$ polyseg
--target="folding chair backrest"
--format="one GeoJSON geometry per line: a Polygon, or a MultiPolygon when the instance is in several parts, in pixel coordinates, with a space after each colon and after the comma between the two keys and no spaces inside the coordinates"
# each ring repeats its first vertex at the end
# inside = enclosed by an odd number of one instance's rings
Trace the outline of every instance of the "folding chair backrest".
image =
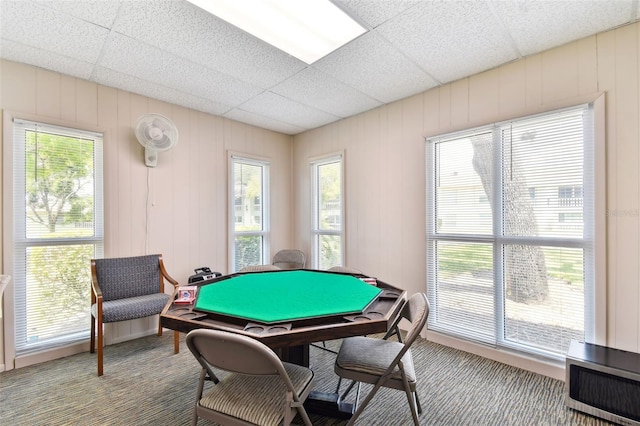
{"type": "Polygon", "coordinates": [[[404,338],[405,346],[409,347],[418,336],[426,324],[430,309],[428,301],[424,293],[416,293],[409,298],[404,305],[402,310],[399,316],[394,323],[394,328],[403,318],[412,323],[404,338]]]}
{"type": "Polygon", "coordinates": [[[275,271],[280,270],[280,268],[274,265],[250,265],[244,267],[240,270],[238,271],[239,273],[252,272],[275,271]]]}
{"type": "Polygon", "coordinates": [[[301,269],[305,267],[306,260],[304,253],[300,250],[294,249],[284,249],[279,251],[274,255],[273,259],[272,264],[281,268],[282,269],[301,269]]]}
{"type": "Polygon", "coordinates": [[[286,374],[280,360],[274,352],[263,344],[251,338],[237,334],[213,330],[197,329],[187,335],[187,345],[203,367],[208,368],[203,362],[220,369],[231,372],[255,375],[265,375],[286,374]]]}
{"type": "Polygon", "coordinates": [[[115,258],[95,259],[97,278],[102,291],[103,301],[115,300],[158,293],[160,290],[160,279],[159,254],[142,256],[115,258]]]}
{"type": "Polygon", "coordinates": [[[362,271],[358,270],[358,269],[341,266],[334,266],[330,268],[329,267],[328,271],[335,272],[353,274],[362,274],[362,271]]]}

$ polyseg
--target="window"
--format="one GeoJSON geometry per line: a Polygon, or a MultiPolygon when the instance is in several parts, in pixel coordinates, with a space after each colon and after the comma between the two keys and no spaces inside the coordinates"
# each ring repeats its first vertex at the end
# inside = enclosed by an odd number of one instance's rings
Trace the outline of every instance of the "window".
{"type": "Polygon", "coordinates": [[[428,139],[428,208],[428,293],[432,309],[430,329],[503,348],[508,348],[560,360],[568,349],[571,339],[584,340],[593,338],[594,292],[594,141],[592,104],[549,113],[428,139]]]}
{"type": "Polygon", "coordinates": [[[230,215],[233,219],[231,236],[230,240],[233,244],[231,252],[231,269],[234,273],[246,266],[264,264],[269,263],[268,239],[269,231],[268,212],[269,162],[232,155],[230,161],[231,203],[233,211],[230,215]]]}
{"type": "Polygon", "coordinates": [[[90,258],[103,256],[102,165],[102,135],[73,129],[14,119],[13,172],[13,241],[14,255],[13,268],[15,313],[16,317],[15,340],[16,355],[47,349],[87,338],[89,334],[88,326],[90,319],[90,258]]]}
{"type": "Polygon", "coordinates": [[[582,186],[560,186],[558,189],[558,204],[561,206],[582,206],[583,199],[582,190],[582,186]]]}
{"type": "Polygon", "coordinates": [[[337,155],[311,162],[312,186],[312,210],[313,214],[312,245],[312,267],[318,269],[327,269],[333,266],[342,265],[344,261],[343,192],[343,177],[342,155],[337,155]]]}

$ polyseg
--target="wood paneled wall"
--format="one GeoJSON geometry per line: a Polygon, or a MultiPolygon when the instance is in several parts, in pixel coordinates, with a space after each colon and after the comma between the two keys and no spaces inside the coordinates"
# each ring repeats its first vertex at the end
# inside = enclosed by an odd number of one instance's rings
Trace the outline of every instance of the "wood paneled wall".
{"type": "Polygon", "coordinates": [[[426,287],[425,212],[425,137],[450,132],[591,100],[604,92],[606,101],[606,204],[597,213],[606,225],[606,271],[597,284],[606,298],[604,320],[598,327],[606,331],[606,344],[617,348],[640,352],[640,272],[639,268],[640,148],[640,24],[636,23],[565,45],[428,91],[423,93],[294,137],[295,215],[297,219],[295,234],[298,246],[309,246],[310,215],[308,159],[344,149],[346,181],[346,264],[406,288],[411,292],[424,291],[426,287]]]}
{"type": "MultiPolygon", "coordinates": [[[[228,153],[233,152],[271,159],[271,200],[277,214],[271,214],[272,249],[288,248],[292,245],[291,149],[292,137],[207,114],[38,68],[3,60],[0,64],[0,108],[9,115],[73,127],[104,132],[104,179],[105,257],[162,253],[168,272],[181,283],[186,283],[194,268],[205,266],[224,273],[228,272],[228,183],[227,175],[228,153]],[[173,149],[160,153],[157,168],[147,168],[144,164],[143,148],[136,140],[133,130],[138,117],[149,112],[164,114],[175,123],[179,131],[179,142],[173,149]]],[[[157,325],[154,318],[113,324],[107,331],[109,343],[152,332],[157,325]]],[[[13,326],[11,299],[13,293],[11,288],[6,292],[4,313],[5,331],[13,326]]],[[[3,129],[3,146],[11,145],[10,129],[3,129]]],[[[11,265],[4,262],[3,273],[11,274],[11,265]]],[[[12,207],[5,204],[3,212],[9,212],[12,207]]],[[[12,233],[11,229],[3,229],[3,234],[12,233]]],[[[7,358],[7,367],[11,368],[11,360],[7,358]]]]}
{"type": "MultiPolygon", "coordinates": [[[[341,151],[345,153],[346,215],[346,264],[412,291],[424,291],[426,284],[425,215],[425,136],[440,134],[577,103],[606,93],[606,206],[598,213],[606,218],[606,278],[597,284],[604,287],[606,344],[640,353],[640,212],[640,60],[640,24],[636,23],[556,48],[299,135],[293,138],[55,73],[6,61],[0,61],[0,108],[38,118],[105,131],[105,178],[106,256],[142,254],[147,243],[150,252],[163,252],[170,272],[184,282],[194,267],[207,265],[224,272],[227,268],[227,189],[226,154],[228,150],[272,158],[272,206],[277,206],[278,215],[272,215],[272,249],[294,246],[310,251],[309,159],[341,151]],[[149,171],[143,166],[142,149],[131,132],[136,119],[145,112],[161,112],[175,121],[180,131],[180,142],[174,150],[160,154],[158,168],[149,171]],[[147,172],[152,190],[148,242],[145,230],[145,206],[147,172]]],[[[481,353],[511,363],[504,355],[481,353]]]]}

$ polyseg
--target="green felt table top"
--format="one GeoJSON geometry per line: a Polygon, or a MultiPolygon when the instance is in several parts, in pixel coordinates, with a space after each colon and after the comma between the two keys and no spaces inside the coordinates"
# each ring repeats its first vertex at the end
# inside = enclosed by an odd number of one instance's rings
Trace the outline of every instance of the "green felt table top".
{"type": "Polygon", "coordinates": [[[265,323],[286,322],[310,318],[360,313],[382,292],[378,287],[368,284],[353,276],[306,270],[281,271],[239,274],[230,278],[204,285],[199,290],[194,309],[224,315],[265,323]]]}

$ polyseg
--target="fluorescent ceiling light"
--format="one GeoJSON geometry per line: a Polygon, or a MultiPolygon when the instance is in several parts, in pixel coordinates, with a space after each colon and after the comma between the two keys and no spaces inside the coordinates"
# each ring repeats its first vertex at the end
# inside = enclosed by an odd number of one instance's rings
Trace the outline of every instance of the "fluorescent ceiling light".
{"type": "Polygon", "coordinates": [[[187,0],[193,4],[303,61],[309,65],[367,31],[329,0],[187,0]]]}

